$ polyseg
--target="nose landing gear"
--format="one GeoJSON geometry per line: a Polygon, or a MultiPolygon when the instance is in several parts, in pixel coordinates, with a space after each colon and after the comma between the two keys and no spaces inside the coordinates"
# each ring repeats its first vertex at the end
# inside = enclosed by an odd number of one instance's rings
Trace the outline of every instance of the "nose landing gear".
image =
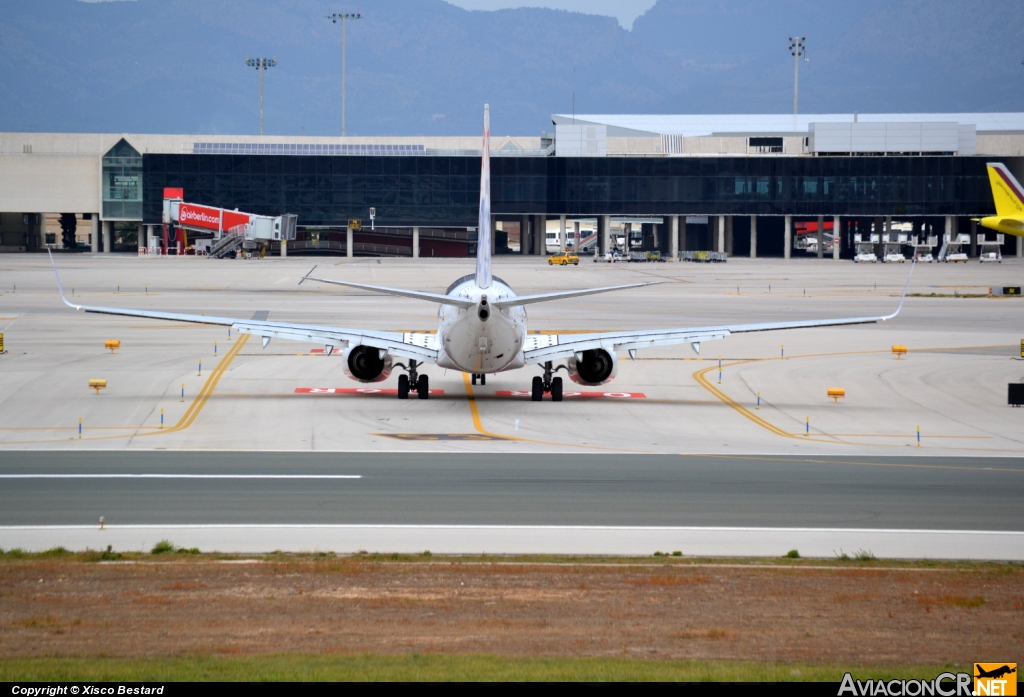
{"type": "Polygon", "coordinates": [[[428,376],[418,374],[417,369],[419,362],[410,358],[408,367],[401,363],[396,363],[395,366],[407,370],[407,374],[398,375],[398,399],[403,400],[408,399],[410,388],[415,390],[419,399],[429,399],[429,381],[428,376]]]}
{"type": "Polygon", "coordinates": [[[544,376],[535,376],[532,381],[531,400],[537,402],[542,401],[543,396],[546,392],[551,395],[552,401],[558,402],[562,401],[563,393],[562,377],[552,377],[554,372],[560,369],[565,369],[565,366],[560,366],[556,369],[552,369],[552,361],[544,362],[544,376]]]}

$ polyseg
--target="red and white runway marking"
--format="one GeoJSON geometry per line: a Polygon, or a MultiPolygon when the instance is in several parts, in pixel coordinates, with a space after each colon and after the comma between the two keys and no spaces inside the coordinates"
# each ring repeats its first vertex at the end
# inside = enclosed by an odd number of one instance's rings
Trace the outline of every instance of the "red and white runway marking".
{"type": "MultiPolygon", "coordinates": [[[[331,388],[309,387],[298,387],[293,391],[297,394],[328,394],[351,395],[387,395],[392,396],[397,395],[397,389],[391,388],[373,388],[369,387],[351,388],[331,388]]],[[[444,395],[444,391],[431,389],[429,392],[430,396],[444,395]]],[[[410,390],[410,396],[415,396],[415,390],[410,390]]]]}
{"type": "MultiPolygon", "coordinates": [[[[601,398],[624,399],[643,399],[647,397],[644,393],[634,392],[589,392],[563,391],[563,398],[601,398]]],[[[518,391],[498,390],[493,394],[500,397],[530,397],[532,393],[528,390],[518,391]]]]}

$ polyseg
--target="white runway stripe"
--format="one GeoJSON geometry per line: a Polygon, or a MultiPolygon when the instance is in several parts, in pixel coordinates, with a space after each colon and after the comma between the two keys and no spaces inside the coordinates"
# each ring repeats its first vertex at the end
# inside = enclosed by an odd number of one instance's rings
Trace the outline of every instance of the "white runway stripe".
{"type": "Polygon", "coordinates": [[[154,473],[140,474],[118,473],[92,474],[63,473],[58,474],[27,473],[23,474],[0,474],[0,480],[11,479],[217,479],[246,480],[250,479],[259,480],[322,480],[345,479],[361,479],[362,475],[273,474],[162,474],[154,473]]]}

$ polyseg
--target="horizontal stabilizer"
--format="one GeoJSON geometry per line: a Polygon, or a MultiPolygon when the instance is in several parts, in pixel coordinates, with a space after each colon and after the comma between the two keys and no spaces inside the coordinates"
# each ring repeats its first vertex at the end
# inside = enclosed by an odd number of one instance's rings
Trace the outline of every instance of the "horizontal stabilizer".
{"type": "Polygon", "coordinates": [[[666,282],[664,281],[642,283],[568,291],[503,298],[493,301],[493,305],[498,308],[505,308],[550,301],[596,294],[626,289],[660,284],[666,282]]]}
{"type": "Polygon", "coordinates": [[[443,304],[466,308],[475,307],[475,303],[467,299],[450,296],[419,291],[400,289],[342,281],[304,276],[303,280],[316,281],[390,295],[413,298],[443,304]]]}

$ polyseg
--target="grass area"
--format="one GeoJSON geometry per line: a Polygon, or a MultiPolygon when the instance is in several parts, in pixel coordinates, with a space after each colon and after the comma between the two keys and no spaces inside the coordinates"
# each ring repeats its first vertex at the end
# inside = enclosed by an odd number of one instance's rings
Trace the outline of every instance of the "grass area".
{"type": "Polygon", "coordinates": [[[17,548],[0,550],[0,563],[24,561],[109,562],[183,562],[242,561],[283,563],[338,562],[383,563],[550,564],[686,566],[728,565],[761,566],[902,569],[986,570],[1012,572],[1024,570],[1024,562],[955,561],[878,559],[868,550],[858,550],[852,553],[839,550],[834,557],[822,558],[804,557],[795,549],[780,557],[733,558],[687,557],[680,552],[654,552],[651,556],[525,555],[437,555],[427,551],[416,554],[378,553],[335,554],[331,552],[248,554],[202,553],[199,549],[178,547],[163,539],[149,552],[117,552],[110,549],[73,552],[61,547],[38,552],[30,552],[17,548]]]}
{"type": "Polygon", "coordinates": [[[446,655],[436,654],[382,655],[375,654],[339,655],[280,654],[236,656],[188,656],[165,658],[0,658],[0,681],[134,681],[157,682],[190,681],[610,681],[721,681],[744,682],[783,681],[840,681],[847,670],[862,679],[922,678],[930,679],[945,671],[967,671],[967,666],[854,666],[787,664],[717,661],[672,661],[617,658],[526,658],[485,655],[446,655]]]}

